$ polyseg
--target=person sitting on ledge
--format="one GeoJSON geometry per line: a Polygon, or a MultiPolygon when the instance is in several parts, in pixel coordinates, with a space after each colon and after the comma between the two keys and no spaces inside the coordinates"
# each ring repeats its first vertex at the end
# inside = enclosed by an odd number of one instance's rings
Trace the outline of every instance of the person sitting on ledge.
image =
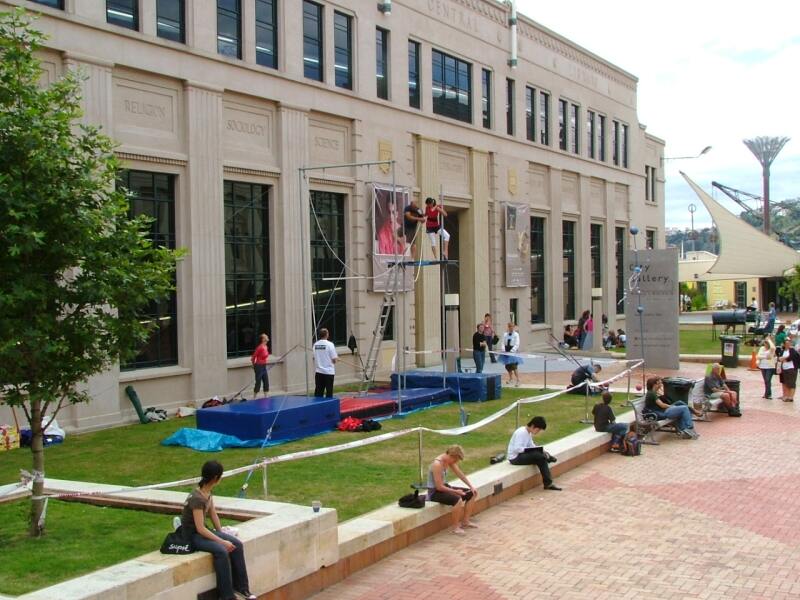
{"type": "Polygon", "coordinates": [[[664,395],[662,378],[656,377],[652,377],[646,380],[647,392],[645,396],[645,411],[655,414],[658,419],[674,419],[677,423],[677,428],[679,436],[688,439],[698,439],[699,435],[694,429],[692,415],[688,406],[682,403],[669,404],[664,395]]]}
{"type": "Polygon", "coordinates": [[[507,455],[510,463],[516,465],[536,465],[541,473],[545,490],[559,491],[563,489],[554,484],[548,463],[556,462],[556,458],[547,453],[542,446],[537,446],[534,441],[533,436],[547,429],[546,419],[541,416],[535,416],[527,424],[515,430],[510,440],[507,450],[507,455]]]}
{"type": "Polygon", "coordinates": [[[598,380],[597,374],[602,370],[602,366],[590,364],[580,366],[572,373],[570,387],[581,386],[573,391],[573,393],[582,394],[586,394],[583,384],[590,386],[589,394],[597,393],[597,386],[592,387],[589,382],[597,382],[598,380]]]}
{"type": "Polygon", "coordinates": [[[473,512],[478,493],[458,465],[460,461],[464,459],[464,451],[460,445],[450,445],[445,452],[434,459],[429,468],[427,484],[429,500],[446,505],[453,506],[453,526],[452,533],[461,535],[465,533],[464,529],[477,527],[470,519],[473,512]],[[449,468],[469,487],[467,488],[450,486],[447,482],[447,472],[449,468]]]}
{"type": "Polygon", "coordinates": [[[627,423],[615,423],[615,416],[611,405],[612,395],[608,390],[602,393],[602,402],[595,405],[592,410],[595,430],[599,432],[611,433],[611,451],[618,451],[621,446],[622,439],[626,434],[628,430],[627,423]]]}
{"type": "Polygon", "coordinates": [[[570,325],[565,325],[564,329],[563,340],[565,347],[570,348],[577,348],[578,344],[578,339],[570,325]]]}

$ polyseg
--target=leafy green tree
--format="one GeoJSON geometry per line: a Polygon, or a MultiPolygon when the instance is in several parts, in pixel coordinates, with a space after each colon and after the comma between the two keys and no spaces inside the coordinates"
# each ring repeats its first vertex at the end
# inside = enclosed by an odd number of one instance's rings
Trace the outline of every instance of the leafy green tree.
{"type": "Polygon", "coordinates": [[[94,127],[80,125],[80,75],[69,74],[45,87],[41,85],[42,68],[35,54],[43,39],[23,11],[0,13],[0,233],[0,378],[3,404],[21,408],[32,430],[32,461],[34,476],[30,526],[32,536],[43,534],[43,431],[64,405],[90,401],[89,395],[80,389],[81,382],[129,356],[147,339],[149,324],[136,317],[150,303],[167,295],[173,288],[176,252],[152,246],[148,236],[150,224],[146,218],[130,218],[127,193],[114,185],[120,165],[114,157],[114,143],[94,127]]]}
{"type": "Polygon", "coordinates": [[[780,288],[779,291],[780,296],[792,300],[795,306],[800,306],[800,264],[797,264],[794,268],[790,275],[784,277],[784,282],[780,288]]]}

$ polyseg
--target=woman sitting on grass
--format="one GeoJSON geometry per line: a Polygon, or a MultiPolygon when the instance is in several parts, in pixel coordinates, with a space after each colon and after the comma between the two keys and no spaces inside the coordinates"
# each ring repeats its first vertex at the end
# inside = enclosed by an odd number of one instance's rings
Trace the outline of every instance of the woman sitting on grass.
{"type": "Polygon", "coordinates": [[[182,530],[197,550],[209,552],[213,555],[213,562],[217,579],[217,587],[221,600],[237,600],[239,594],[247,600],[256,600],[256,596],[250,593],[242,541],[234,536],[224,532],[215,509],[212,496],[213,488],[222,480],[223,466],[218,461],[208,461],[202,466],[201,479],[197,488],[191,492],[184,504],[181,519],[182,530]],[[205,524],[206,516],[210,517],[214,530],[208,529],[205,524]]]}
{"type": "Polygon", "coordinates": [[[478,493],[460,468],[457,463],[464,459],[464,451],[460,445],[450,445],[445,452],[434,459],[429,468],[427,486],[429,500],[446,505],[453,506],[453,534],[464,535],[464,528],[473,528],[478,527],[469,520],[473,512],[478,493]],[[446,483],[448,468],[452,468],[453,471],[469,488],[455,487],[446,483]]]}

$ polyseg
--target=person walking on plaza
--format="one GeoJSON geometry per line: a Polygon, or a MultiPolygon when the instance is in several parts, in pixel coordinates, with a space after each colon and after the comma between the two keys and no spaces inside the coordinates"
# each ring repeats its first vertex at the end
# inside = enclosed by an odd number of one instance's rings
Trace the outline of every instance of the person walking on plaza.
{"type": "Polygon", "coordinates": [[[490,313],[486,313],[484,317],[484,333],[487,343],[487,350],[488,350],[491,363],[497,363],[497,356],[493,351],[494,347],[499,341],[497,338],[493,325],[492,317],[490,313]]]}
{"type": "Polygon", "coordinates": [[[535,416],[524,426],[520,427],[514,431],[507,448],[507,456],[511,464],[518,465],[536,465],[541,473],[545,490],[562,491],[554,482],[548,464],[557,460],[535,443],[534,436],[548,428],[545,418],[541,416],[535,416]]]}
{"type": "Polygon", "coordinates": [[[249,600],[256,600],[256,596],[250,592],[243,545],[237,537],[223,531],[213,500],[213,489],[222,480],[223,466],[218,461],[208,461],[202,466],[201,479],[197,488],[189,494],[183,506],[181,517],[181,530],[197,550],[212,553],[217,582],[217,589],[222,600],[235,600],[240,597],[249,600]],[[206,517],[212,521],[213,529],[206,527],[206,517]]]}
{"type": "Polygon", "coordinates": [[[269,384],[267,364],[269,356],[269,351],[268,346],[269,338],[267,334],[263,333],[260,336],[260,342],[251,355],[251,363],[254,369],[255,380],[253,396],[256,397],[263,385],[265,397],[269,391],[269,384]]]}
{"type": "Polygon", "coordinates": [[[707,397],[714,399],[721,398],[724,405],[727,409],[730,416],[742,416],[739,407],[739,403],[738,394],[730,389],[721,376],[721,367],[718,363],[714,363],[711,368],[711,372],[704,378],[704,392],[707,397]]]}
{"type": "Polygon", "coordinates": [[[460,445],[451,445],[446,451],[435,458],[429,467],[427,483],[429,500],[453,507],[452,518],[453,527],[452,533],[463,536],[465,528],[478,528],[470,521],[478,495],[478,492],[457,464],[464,459],[464,451],[460,445]],[[449,468],[468,486],[467,488],[451,486],[447,482],[447,474],[449,468]]]}
{"type": "Polygon", "coordinates": [[[658,377],[652,377],[646,380],[645,412],[653,413],[660,419],[672,419],[677,421],[678,434],[687,439],[698,439],[699,435],[694,429],[692,414],[688,406],[682,403],[671,405],[664,401],[663,381],[658,377]]]}
{"type": "Polygon", "coordinates": [[[473,356],[476,368],[476,373],[482,373],[485,361],[486,349],[487,345],[486,338],[484,331],[484,323],[478,323],[476,332],[473,335],[472,343],[473,345],[473,356]]]}
{"type": "Polygon", "coordinates": [[[509,321],[507,330],[502,339],[502,343],[504,352],[500,355],[499,360],[504,365],[509,377],[508,381],[508,385],[514,383],[516,387],[519,387],[518,365],[523,362],[523,358],[513,355],[518,352],[520,344],[520,337],[513,323],[509,321]]]}
{"type": "Polygon", "coordinates": [[[335,374],[335,366],[338,356],[334,345],[328,340],[329,332],[325,327],[319,330],[319,338],[313,348],[316,367],[315,372],[315,386],[314,397],[320,397],[333,398],[333,386],[335,374]]]}
{"type": "Polygon", "coordinates": [[[437,258],[437,247],[438,237],[441,237],[443,247],[442,258],[447,260],[450,235],[444,228],[441,220],[448,215],[443,206],[438,206],[434,198],[428,197],[425,201],[426,206],[425,210],[426,226],[426,232],[429,238],[432,248],[434,258],[437,258]]]}
{"type": "Polygon", "coordinates": [[[761,398],[768,399],[772,399],[771,386],[771,382],[776,370],[776,356],[774,347],[771,338],[765,337],[761,346],[758,351],[757,356],[758,366],[761,372],[764,383],[764,394],[761,398]]]}
{"type": "Polygon", "coordinates": [[[611,406],[612,396],[611,392],[605,391],[602,395],[602,402],[595,405],[592,410],[595,431],[611,433],[611,450],[619,450],[621,445],[622,439],[626,434],[628,430],[628,425],[624,423],[616,423],[614,413],[611,406]]]}

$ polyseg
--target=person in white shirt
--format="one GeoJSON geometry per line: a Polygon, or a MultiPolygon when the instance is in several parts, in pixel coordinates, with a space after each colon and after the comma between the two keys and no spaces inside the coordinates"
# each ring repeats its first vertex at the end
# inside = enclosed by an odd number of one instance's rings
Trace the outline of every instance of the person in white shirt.
{"type": "Polygon", "coordinates": [[[518,465],[535,465],[539,468],[543,481],[544,489],[558,491],[562,489],[554,484],[549,466],[549,462],[556,462],[555,458],[545,451],[544,448],[535,444],[533,436],[546,429],[547,425],[544,417],[535,416],[527,424],[515,430],[510,440],[507,450],[507,456],[511,464],[518,465]]]}
{"type": "Polygon", "coordinates": [[[499,361],[504,365],[509,377],[508,382],[510,386],[514,381],[517,388],[519,385],[519,379],[517,370],[518,364],[523,363],[523,358],[513,355],[518,352],[520,345],[520,337],[513,323],[509,321],[507,332],[503,335],[502,342],[502,346],[504,353],[499,354],[499,361]]]}
{"type": "Polygon", "coordinates": [[[333,396],[333,385],[335,373],[335,366],[338,356],[334,345],[328,339],[329,333],[327,329],[323,328],[319,330],[319,338],[313,347],[315,364],[316,364],[315,375],[315,387],[314,396],[332,398],[333,396]]]}

